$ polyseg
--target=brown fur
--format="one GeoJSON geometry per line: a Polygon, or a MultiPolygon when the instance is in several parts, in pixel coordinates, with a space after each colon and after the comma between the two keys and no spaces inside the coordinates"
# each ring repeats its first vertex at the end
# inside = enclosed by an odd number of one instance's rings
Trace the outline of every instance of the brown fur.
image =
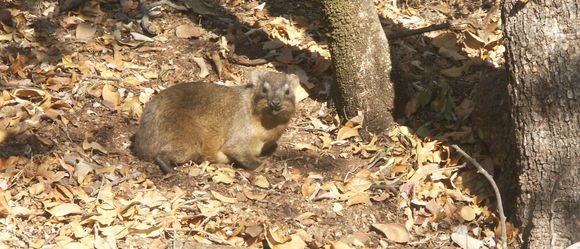
{"type": "Polygon", "coordinates": [[[236,163],[251,170],[259,165],[259,158],[264,151],[275,147],[277,141],[283,133],[295,111],[294,87],[299,83],[298,76],[274,72],[253,71],[251,77],[251,86],[228,87],[210,83],[185,83],[172,86],[159,93],[147,104],[141,119],[140,126],[134,137],[133,151],[140,159],[155,160],[166,173],[172,171],[172,164],[181,164],[189,161],[200,162],[204,160],[216,163],[236,163]],[[268,105],[279,101],[279,107],[268,105]]]}

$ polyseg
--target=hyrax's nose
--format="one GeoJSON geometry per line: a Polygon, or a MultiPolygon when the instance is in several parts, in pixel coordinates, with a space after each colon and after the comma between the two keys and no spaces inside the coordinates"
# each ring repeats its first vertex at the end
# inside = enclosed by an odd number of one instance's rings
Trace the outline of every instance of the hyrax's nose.
{"type": "Polygon", "coordinates": [[[269,102],[269,107],[274,110],[279,110],[281,107],[281,101],[278,99],[274,99],[269,102]]]}

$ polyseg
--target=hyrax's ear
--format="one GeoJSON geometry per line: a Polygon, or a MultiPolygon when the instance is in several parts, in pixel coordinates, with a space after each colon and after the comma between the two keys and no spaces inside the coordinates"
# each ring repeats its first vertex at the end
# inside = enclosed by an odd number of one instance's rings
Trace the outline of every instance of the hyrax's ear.
{"type": "Polygon", "coordinates": [[[255,69],[251,72],[250,77],[250,83],[253,85],[260,85],[258,84],[262,81],[263,75],[265,75],[266,72],[260,69],[255,69]]]}
{"type": "Polygon", "coordinates": [[[289,85],[292,89],[297,89],[299,87],[300,81],[299,77],[297,75],[293,74],[287,74],[286,77],[286,79],[289,85]]]}

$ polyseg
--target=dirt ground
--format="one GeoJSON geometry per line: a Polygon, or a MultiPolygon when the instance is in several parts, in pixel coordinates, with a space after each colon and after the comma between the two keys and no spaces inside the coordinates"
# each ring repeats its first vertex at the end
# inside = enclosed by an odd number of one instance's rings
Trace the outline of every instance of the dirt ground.
{"type": "MultiPolygon", "coordinates": [[[[0,241],[3,248],[114,248],[205,247],[181,242],[201,243],[260,248],[466,248],[456,236],[468,236],[474,244],[493,248],[499,243],[498,220],[489,186],[449,148],[449,144],[461,144],[492,173],[498,162],[487,147],[489,134],[474,125],[473,110],[484,110],[478,115],[489,118],[494,108],[485,109],[472,100],[479,82],[491,75],[501,75],[501,53],[494,44],[499,13],[492,13],[491,25],[475,26],[474,31],[442,30],[390,40],[394,67],[393,79],[408,88],[398,126],[378,136],[376,141],[362,141],[357,137],[360,123],[355,119],[340,127],[327,93],[333,78],[318,1],[223,1],[205,9],[198,6],[199,1],[187,1],[198,7],[182,11],[167,7],[149,21],[157,34],[143,38],[134,34],[146,34],[137,22],[141,19],[137,1],[99,1],[93,0],[49,15],[50,11],[60,9],[55,1],[7,2],[0,4],[1,42],[0,69],[1,75],[0,130],[11,137],[0,140],[1,199],[0,204],[0,241]],[[139,160],[130,151],[131,137],[137,129],[142,107],[152,94],[177,83],[204,80],[229,85],[246,84],[248,72],[256,68],[268,68],[299,75],[307,95],[298,104],[298,112],[280,141],[277,151],[254,172],[225,165],[191,163],[179,166],[174,174],[164,175],[156,164],[139,160]],[[488,32],[476,58],[467,49],[474,49],[467,31],[482,38],[482,30],[488,32]],[[80,22],[90,24],[82,30],[80,22]]],[[[396,8],[378,0],[378,10],[388,34],[403,34],[408,30],[453,19],[467,22],[484,19],[491,7],[468,3],[453,5],[442,3],[400,3],[396,8]]]]}

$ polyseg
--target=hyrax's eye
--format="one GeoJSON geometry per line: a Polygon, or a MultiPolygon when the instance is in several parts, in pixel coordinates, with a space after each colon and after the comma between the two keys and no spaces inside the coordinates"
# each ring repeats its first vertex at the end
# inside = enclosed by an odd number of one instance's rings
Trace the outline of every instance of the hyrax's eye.
{"type": "Polygon", "coordinates": [[[288,95],[290,94],[290,90],[288,89],[286,89],[285,94],[288,95]]]}
{"type": "Polygon", "coordinates": [[[264,94],[268,92],[268,89],[265,87],[262,88],[262,93],[264,93],[264,94]]]}

